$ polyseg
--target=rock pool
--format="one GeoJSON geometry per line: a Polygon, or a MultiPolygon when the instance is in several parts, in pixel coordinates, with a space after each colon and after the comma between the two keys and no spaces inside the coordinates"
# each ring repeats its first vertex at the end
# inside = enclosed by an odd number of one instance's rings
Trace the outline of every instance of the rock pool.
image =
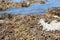
{"type": "MultiPolygon", "coordinates": [[[[10,8],[6,10],[2,11],[0,11],[0,14],[4,13],[8,13],[17,14],[32,14],[30,13],[37,14],[41,14],[42,13],[49,8],[56,7],[60,7],[60,0],[48,0],[48,2],[47,0],[45,4],[41,4],[37,3],[32,4],[28,7],[17,8],[13,7],[15,8],[10,8]]],[[[11,0],[14,2],[21,2],[23,0],[11,0]]]]}

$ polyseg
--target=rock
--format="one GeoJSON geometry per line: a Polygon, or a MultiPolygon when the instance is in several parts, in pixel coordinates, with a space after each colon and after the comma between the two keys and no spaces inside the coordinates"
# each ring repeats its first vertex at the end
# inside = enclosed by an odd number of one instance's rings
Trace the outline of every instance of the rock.
{"type": "Polygon", "coordinates": [[[5,20],[0,20],[0,24],[3,23],[5,23],[5,20]]]}
{"type": "Polygon", "coordinates": [[[40,1],[40,4],[45,4],[45,1],[40,1]]]}
{"type": "MultiPolygon", "coordinates": [[[[58,17],[57,19],[52,17],[51,14],[46,14],[48,13],[44,14],[36,15],[35,14],[25,15],[17,14],[15,15],[7,13],[5,14],[0,14],[0,22],[1,20],[0,27],[0,40],[52,40],[59,39],[60,37],[60,31],[56,30],[57,31],[47,31],[43,30],[42,31],[43,27],[40,23],[39,25],[38,22],[41,18],[45,18],[47,23],[50,22],[52,22],[50,21],[55,19],[58,20],[58,17]],[[4,22],[6,23],[3,23],[4,22]]],[[[60,20],[60,19],[59,18],[59,20],[60,20]]]]}
{"type": "Polygon", "coordinates": [[[49,13],[53,15],[57,15],[60,16],[60,7],[53,7],[55,8],[51,8],[46,11],[46,13],[49,13]]]}
{"type": "Polygon", "coordinates": [[[22,7],[26,7],[30,6],[30,2],[25,2],[25,1],[21,3],[22,2],[19,3],[15,2],[11,2],[7,1],[3,2],[0,1],[0,11],[5,10],[9,8],[15,7],[18,8],[22,7]]]}
{"type": "Polygon", "coordinates": [[[22,7],[26,7],[30,6],[30,2],[27,2],[23,1],[22,6],[22,7]]]}

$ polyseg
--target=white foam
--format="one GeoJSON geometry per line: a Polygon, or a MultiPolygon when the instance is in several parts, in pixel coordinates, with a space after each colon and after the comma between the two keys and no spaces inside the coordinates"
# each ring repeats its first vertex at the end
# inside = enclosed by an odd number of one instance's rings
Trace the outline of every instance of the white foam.
{"type": "Polygon", "coordinates": [[[0,20],[0,23],[4,23],[6,21],[4,20],[0,20]]]}
{"type": "Polygon", "coordinates": [[[39,22],[39,24],[40,22],[43,27],[43,30],[49,31],[53,31],[58,30],[60,31],[60,22],[57,22],[57,20],[54,20],[50,22],[50,23],[49,25],[46,21],[45,23],[45,19],[40,19],[39,22]]]}

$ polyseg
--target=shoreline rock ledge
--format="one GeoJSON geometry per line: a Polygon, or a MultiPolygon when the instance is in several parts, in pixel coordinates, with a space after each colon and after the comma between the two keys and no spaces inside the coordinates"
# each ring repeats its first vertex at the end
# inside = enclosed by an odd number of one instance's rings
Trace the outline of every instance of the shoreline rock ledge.
{"type": "MultiPolygon", "coordinates": [[[[22,15],[22,14],[17,14],[17,15],[14,15],[14,14],[0,14],[0,20],[5,20],[5,21],[8,20],[8,22],[7,23],[0,23],[0,40],[60,40],[60,31],[59,30],[56,30],[54,31],[54,30],[50,31],[50,27],[48,25],[49,31],[43,30],[43,29],[45,26],[40,23],[39,22],[39,20],[44,18],[44,20],[42,20],[42,23],[44,21],[44,23],[47,23],[49,25],[51,24],[52,25],[51,23],[52,22],[52,23],[55,23],[55,22],[58,23],[59,22],[60,25],[60,16],[58,15],[60,13],[59,11],[60,9],[59,8],[57,8],[53,10],[57,10],[55,12],[51,11],[51,13],[50,12],[44,13],[44,14],[35,15],[36,14],[22,15]],[[55,12],[56,12],[57,14],[55,15],[55,12]],[[57,20],[57,22],[53,20],[57,20]],[[53,13],[53,16],[52,13],[53,13]],[[56,16],[54,17],[54,16],[56,16]],[[59,18],[58,17],[59,17],[59,18]],[[44,21],[45,20],[45,21],[44,21]]],[[[56,26],[54,24],[52,28],[56,26]]],[[[48,11],[48,10],[47,10],[48,11]]],[[[46,24],[45,24],[46,25],[46,24]]],[[[57,26],[58,26],[58,25],[57,26]]],[[[47,27],[47,26],[46,27],[47,27]]]]}

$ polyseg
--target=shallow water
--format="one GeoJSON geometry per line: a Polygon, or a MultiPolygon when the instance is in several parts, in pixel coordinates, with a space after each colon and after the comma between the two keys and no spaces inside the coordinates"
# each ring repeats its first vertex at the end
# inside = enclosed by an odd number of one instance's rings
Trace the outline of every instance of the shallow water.
{"type": "MultiPolygon", "coordinates": [[[[31,14],[29,13],[37,14],[41,14],[42,13],[49,8],[56,7],[60,7],[60,0],[48,0],[48,2],[47,0],[45,4],[43,4],[35,3],[30,5],[29,7],[17,8],[10,8],[4,11],[0,11],[0,15],[2,13],[6,13],[19,14],[31,14]]],[[[13,0],[13,2],[22,2],[22,0],[13,0]]]]}

